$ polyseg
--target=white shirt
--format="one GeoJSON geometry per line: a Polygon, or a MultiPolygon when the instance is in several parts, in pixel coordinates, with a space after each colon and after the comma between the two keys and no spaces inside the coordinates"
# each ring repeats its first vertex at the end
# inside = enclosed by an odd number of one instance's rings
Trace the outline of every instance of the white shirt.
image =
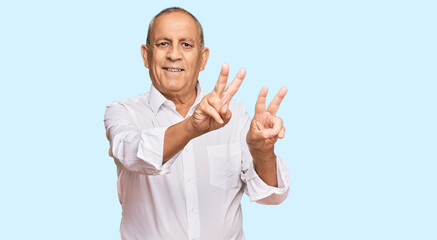
{"type": "MultiPolygon", "coordinates": [[[[117,166],[118,179],[117,184],[119,200],[122,206],[122,218],[120,230],[122,239],[162,239],[166,240],[181,239],[203,239],[207,240],[222,239],[243,239],[241,201],[243,190],[251,200],[263,204],[279,204],[287,197],[289,188],[288,168],[281,158],[277,157],[278,188],[269,186],[260,179],[254,170],[253,161],[246,143],[246,137],[251,120],[243,105],[232,100],[229,107],[233,116],[226,126],[193,139],[184,148],[168,161],[162,164],[164,135],[167,128],[185,119],[176,110],[174,103],[167,99],[152,85],[150,92],[107,105],[104,121],[110,145],[109,153],[114,159],[117,166]]],[[[204,95],[201,86],[197,83],[197,98],[186,117],[190,116],[204,95]]]]}

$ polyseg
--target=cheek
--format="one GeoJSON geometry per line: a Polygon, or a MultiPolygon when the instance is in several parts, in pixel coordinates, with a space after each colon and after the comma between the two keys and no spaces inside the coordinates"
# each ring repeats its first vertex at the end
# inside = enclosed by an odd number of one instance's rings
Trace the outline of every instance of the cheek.
{"type": "Polygon", "coordinates": [[[198,56],[193,56],[190,62],[192,66],[196,67],[194,69],[194,70],[199,71],[201,67],[201,62],[202,62],[200,57],[198,56]]]}
{"type": "Polygon", "coordinates": [[[161,52],[157,51],[154,51],[150,54],[149,63],[150,68],[154,68],[155,69],[159,68],[162,57],[163,57],[161,52]]]}
{"type": "Polygon", "coordinates": [[[188,51],[184,53],[184,58],[186,62],[192,66],[196,65],[197,67],[201,62],[202,58],[201,54],[197,51],[193,50],[194,51],[188,51]]]}

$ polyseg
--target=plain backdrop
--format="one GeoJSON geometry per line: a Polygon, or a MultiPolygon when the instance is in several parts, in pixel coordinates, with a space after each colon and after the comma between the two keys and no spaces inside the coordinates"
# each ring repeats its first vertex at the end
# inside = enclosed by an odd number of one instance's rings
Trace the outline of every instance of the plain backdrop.
{"type": "Polygon", "coordinates": [[[206,45],[211,52],[207,66],[199,78],[206,90],[211,91],[224,61],[230,65],[232,77],[241,66],[247,68],[247,76],[235,99],[244,103],[251,114],[259,91],[265,84],[270,89],[268,100],[284,85],[290,89],[277,115],[284,119],[286,137],[277,143],[276,152],[285,159],[290,169],[291,188],[288,199],[279,206],[265,206],[250,202],[245,195],[242,202],[245,234],[248,240],[275,239],[307,240],[332,239],[437,239],[437,113],[437,34],[437,6],[435,1],[373,1],[214,1],[28,1],[0,2],[0,101],[1,107],[0,134],[0,239],[119,239],[121,212],[116,189],[116,166],[109,156],[103,121],[105,105],[113,101],[138,95],[149,90],[150,80],[140,57],[140,45],[145,43],[147,27],[151,18],[163,8],[177,6],[185,8],[197,16],[204,28],[206,45]]]}

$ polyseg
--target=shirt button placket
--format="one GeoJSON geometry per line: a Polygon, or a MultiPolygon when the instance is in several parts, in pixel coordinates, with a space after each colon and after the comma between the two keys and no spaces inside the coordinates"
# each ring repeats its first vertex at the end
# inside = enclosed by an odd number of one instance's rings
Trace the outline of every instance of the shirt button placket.
{"type": "Polygon", "coordinates": [[[200,231],[199,215],[197,210],[198,208],[198,199],[197,192],[196,175],[195,160],[193,155],[192,146],[190,142],[183,150],[183,163],[185,182],[186,207],[188,222],[188,233],[189,239],[195,239],[199,237],[200,231]]]}

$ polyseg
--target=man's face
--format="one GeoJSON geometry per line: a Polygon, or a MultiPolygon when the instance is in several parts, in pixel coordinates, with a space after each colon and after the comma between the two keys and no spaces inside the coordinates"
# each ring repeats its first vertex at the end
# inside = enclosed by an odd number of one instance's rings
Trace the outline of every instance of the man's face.
{"type": "Polygon", "coordinates": [[[209,53],[207,48],[202,49],[199,29],[193,18],[184,12],[178,11],[164,14],[155,19],[151,33],[150,40],[150,47],[142,46],[142,53],[145,65],[149,70],[149,74],[153,84],[158,90],[166,96],[173,96],[186,94],[195,89],[199,73],[204,69],[209,53]]]}

